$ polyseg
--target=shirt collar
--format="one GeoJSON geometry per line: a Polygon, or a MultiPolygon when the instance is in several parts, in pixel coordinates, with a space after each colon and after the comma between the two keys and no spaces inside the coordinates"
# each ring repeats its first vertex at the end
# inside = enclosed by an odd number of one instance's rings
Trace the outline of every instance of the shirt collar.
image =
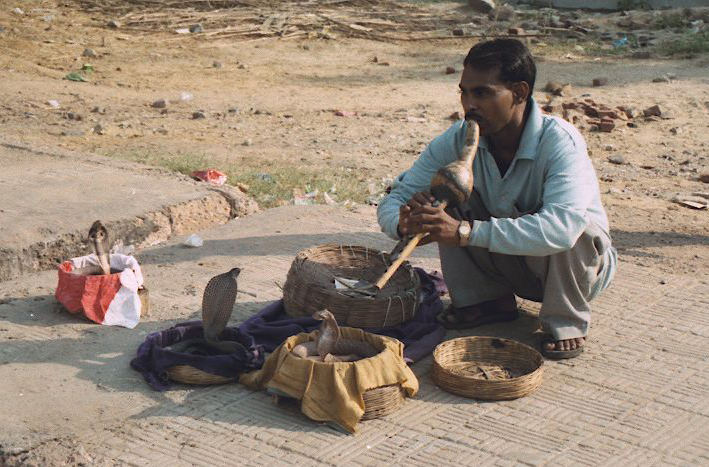
{"type": "MultiPolygon", "coordinates": [[[[533,96],[530,103],[531,107],[524,130],[523,131],[518,150],[515,157],[519,159],[535,159],[537,154],[537,149],[540,139],[543,125],[543,121],[541,111],[533,96]]],[[[479,147],[489,151],[487,137],[480,137],[479,147]]]]}

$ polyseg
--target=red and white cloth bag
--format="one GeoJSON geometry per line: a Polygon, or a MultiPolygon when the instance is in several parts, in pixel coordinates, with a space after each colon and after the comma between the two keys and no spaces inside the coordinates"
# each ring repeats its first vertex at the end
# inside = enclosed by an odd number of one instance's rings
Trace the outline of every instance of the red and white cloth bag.
{"type": "Polygon", "coordinates": [[[95,322],[106,325],[117,325],[132,329],[138,324],[141,314],[141,302],[137,291],[143,284],[143,276],[139,265],[135,257],[118,254],[110,254],[110,265],[112,270],[122,271],[106,275],[82,275],[71,273],[76,268],[81,268],[92,265],[99,266],[97,255],[93,254],[87,256],[79,257],[63,262],[58,269],[58,284],[55,294],[56,299],[71,313],[77,313],[82,312],[89,319],[95,322]]]}

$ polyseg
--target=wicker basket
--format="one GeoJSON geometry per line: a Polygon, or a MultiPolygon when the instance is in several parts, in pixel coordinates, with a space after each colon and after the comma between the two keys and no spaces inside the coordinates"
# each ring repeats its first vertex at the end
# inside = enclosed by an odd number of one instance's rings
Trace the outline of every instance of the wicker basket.
{"type": "Polygon", "coordinates": [[[361,420],[369,420],[385,416],[394,412],[405,402],[405,392],[399,384],[393,385],[383,386],[366,391],[363,395],[365,410],[362,416],[361,420]]]}
{"type": "Polygon", "coordinates": [[[541,385],[543,373],[543,359],[540,353],[530,347],[510,339],[477,336],[459,338],[446,341],[438,345],[433,354],[433,380],[442,389],[461,396],[484,400],[507,400],[526,396],[541,385]]]}
{"type": "Polygon", "coordinates": [[[327,244],[300,251],[292,264],[287,276],[283,291],[285,310],[292,317],[309,316],[316,311],[327,309],[331,311],[340,325],[361,328],[395,326],[412,319],[418,308],[418,294],[420,290],[420,279],[409,263],[405,261],[382,290],[373,297],[364,296],[360,297],[337,290],[334,284],[334,277],[340,277],[365,281],[374,284],[389,266],[388,254],[361,246],[327,244]]]}
{"type": "Polygon", "coordinates": [[[167,371],[168,378],[176,382],[194,385],[210,385],[230,383],[236,381],[236,378],[230,378],[205,372],[189,365],[177,365],[169,368],[167,371]]]}

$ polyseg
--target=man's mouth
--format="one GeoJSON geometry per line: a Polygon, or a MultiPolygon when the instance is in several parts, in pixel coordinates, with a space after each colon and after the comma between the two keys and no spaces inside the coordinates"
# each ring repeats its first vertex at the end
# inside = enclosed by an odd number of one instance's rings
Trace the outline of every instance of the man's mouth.
{"type": "Polygon", "coordinates": [[[473,120],[477,122],[475,123],[481,124],[479,123],[483,120],[481,116],[471,111],[467,111],[465,115],[465,119],[468,120],[473,120]]]}

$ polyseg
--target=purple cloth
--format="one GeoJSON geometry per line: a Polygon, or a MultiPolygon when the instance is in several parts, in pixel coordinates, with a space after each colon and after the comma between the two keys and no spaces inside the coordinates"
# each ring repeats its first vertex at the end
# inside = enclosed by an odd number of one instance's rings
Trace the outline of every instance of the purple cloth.
{"type": "Polygon", "coordinates": [[[203,329],[200,320],[178,324],[166,330],[150,333],[139,347],[137,351],[137,355],[130,363],[132,368],[142,373],[145,379],[154,390],[163,391],[170,387],[170,382],[167,376],[167,369],[176,365],[188,365],[209,373],[226,377],[238,378],[239,374],[261,368],[264,361],[264,353],[263,348],[255,344],[253,338],[242,333],[237,328],[226,328],[219,338],[226,341],[236,341],[244,347],[237,352],[229,354],[215,354],[208,347],[196,345],[198,353],[187,353],[175,352],[165,347],[193,338],[203,338],[203,329]]]}
{"type": "MultiPolygon", "coordinates": [[[[409,363],[416,362],[432,352],[443,339],[446,332],[445,328],[437,322],[436,315],[444,308],[439,296],[447,291],[441,276],[437,273],[429,274],[419,268],[415,268],[421,280],[422,303],[413,319],[397,326],[363,329],[368,332],[396,338],[404,344],[404,358],[409,363]]],[[[271,352],[290,336],[303,332],[311,332],[318,328],[322,322],[309,317],[294,318],[286,314],[283,301],[280,300],[270,304],[240,325],[238,328],[241,333],[250,337],[267,352],[271,352]]]]}

